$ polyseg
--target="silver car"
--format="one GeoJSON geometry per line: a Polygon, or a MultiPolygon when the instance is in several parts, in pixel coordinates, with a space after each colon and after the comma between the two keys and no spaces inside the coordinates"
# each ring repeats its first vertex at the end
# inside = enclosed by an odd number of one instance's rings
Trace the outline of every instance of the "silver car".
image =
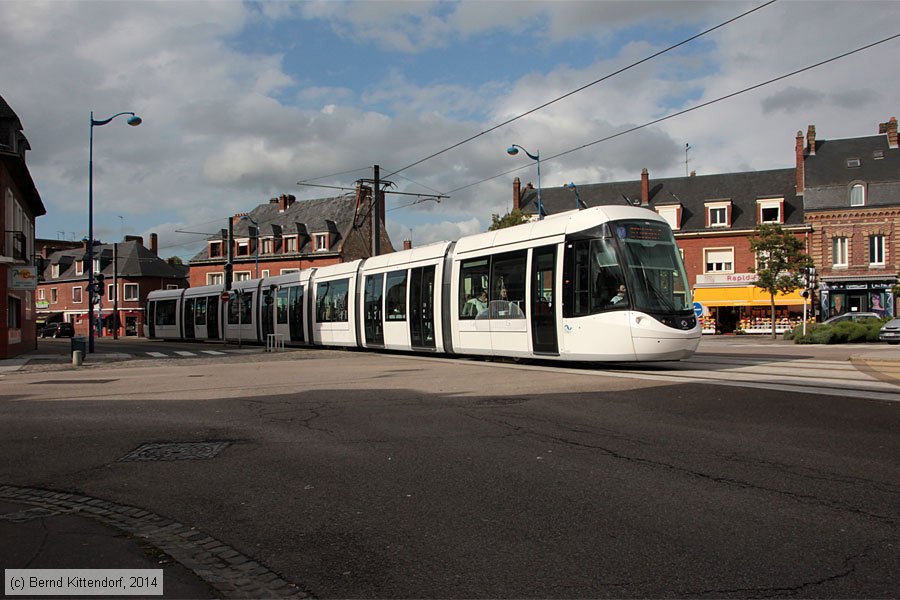
{"type": "Polygon", "coordinates": [[[872,312],[848,312],[835,316],[823,321],[823,324],[833,324],[845,321],[859,321],[870,318],[879,319],[883,318],[879,314],[872,312]]]}
{"type": "Polygon", "coordinates": [[[879,340],[892,345],[900,344],[900,318],[895,318],[885,324],[880,331],[879,340]]]}

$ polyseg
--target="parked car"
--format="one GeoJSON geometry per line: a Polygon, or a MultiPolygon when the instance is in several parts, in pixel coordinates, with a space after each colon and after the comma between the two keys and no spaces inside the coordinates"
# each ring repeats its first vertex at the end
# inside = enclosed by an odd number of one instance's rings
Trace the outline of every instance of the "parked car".
{"type": "Polygon", "coordinates": [[[75,333],[74,327],[71,323],[65,322],[60,322],[58,323],[48,323],[43,329],[41,333],[41,338],[54,337],[52,338],[69,337],[74,337],[75,333]]]}
{"type": "Polygon", "coordinates": [[[880,331],[879,340],[892,345],[900,344],[900,318],[895,318],[885,324],[880,331]]]}
{"type": "Polygon", "coordinates": [[[882,319],[881,315],[873,312],[848,312],[828,319],[823,322],[824,325],[833,324],[844,321],[859,321],[872,318],[877,319],[882,319]]]}

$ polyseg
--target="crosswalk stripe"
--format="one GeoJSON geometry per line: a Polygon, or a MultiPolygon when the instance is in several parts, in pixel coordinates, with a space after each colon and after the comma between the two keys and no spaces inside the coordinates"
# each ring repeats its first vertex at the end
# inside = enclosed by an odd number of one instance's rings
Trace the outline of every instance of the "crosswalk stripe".
{"type": "Polygon", "coordinates": [[[187,357],[197,356],[195,353],[187,351],[175,351],[176,354],[187,357]]]}
{"type": "Polygon", "coordinates": [[[157,352],[147,352],[146,354],[152,357],[159,358],[163,358],[167,357],[167,355],[163,353],[157,352]]]}
{"type": "Polygon", "coordinates": [[[202,352],[206,354],[213,355],[225,355],[226,353],[218,351],[210,350],[203,350],[202,352]]]}

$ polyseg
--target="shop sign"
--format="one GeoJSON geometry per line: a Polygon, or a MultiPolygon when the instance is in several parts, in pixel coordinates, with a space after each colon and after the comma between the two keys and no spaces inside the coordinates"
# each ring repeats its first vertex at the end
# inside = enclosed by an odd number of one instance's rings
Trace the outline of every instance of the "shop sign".
{"type": "Polygon", "coordinates": [[[699,285],[741,285],[749,283],[755,283],[758,279],[758,274],[754,273],[733,273],[729,274],[721,273],[710,273],[706,274],[698,274],[696,277],[696,283],[699,285]]]}
{"type": "Polygon", "coordinates": [[[37,280],[37,268],[33,266],[17,266],[9,269],[8,284],[9,289],[24,290],[36,290],[37,280]]]}
{"type": "Polygon", "coordinates": [[[49,301],[37,301],[36,300],[35,305],[38,310],[44,310],[49,309],[50,305],[49,301]]]}

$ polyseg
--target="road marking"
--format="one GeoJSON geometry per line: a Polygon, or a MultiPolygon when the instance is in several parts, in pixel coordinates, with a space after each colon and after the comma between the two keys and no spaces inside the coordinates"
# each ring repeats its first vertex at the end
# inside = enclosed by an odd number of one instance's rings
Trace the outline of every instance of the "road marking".
{"type": "Polygon", "coordinates": [[[175,351],[175,353],[181,356],[188,357],[192,357],[197,356],[195,353],[187,351],[175,351]]]}
{"type": "Polygon", "coordinates": [[[157,358],[166,358],[169,356],[165,354],[160,352],[146,352],[146,354],[152,357],[157,358]]]}
{"type": "Polygon", "coordinates": [[[218,351],[210,350],[203,350],[202,352],[206,354],[218,356],[219,355],[225,355],[226,353],[218,351]]]}

